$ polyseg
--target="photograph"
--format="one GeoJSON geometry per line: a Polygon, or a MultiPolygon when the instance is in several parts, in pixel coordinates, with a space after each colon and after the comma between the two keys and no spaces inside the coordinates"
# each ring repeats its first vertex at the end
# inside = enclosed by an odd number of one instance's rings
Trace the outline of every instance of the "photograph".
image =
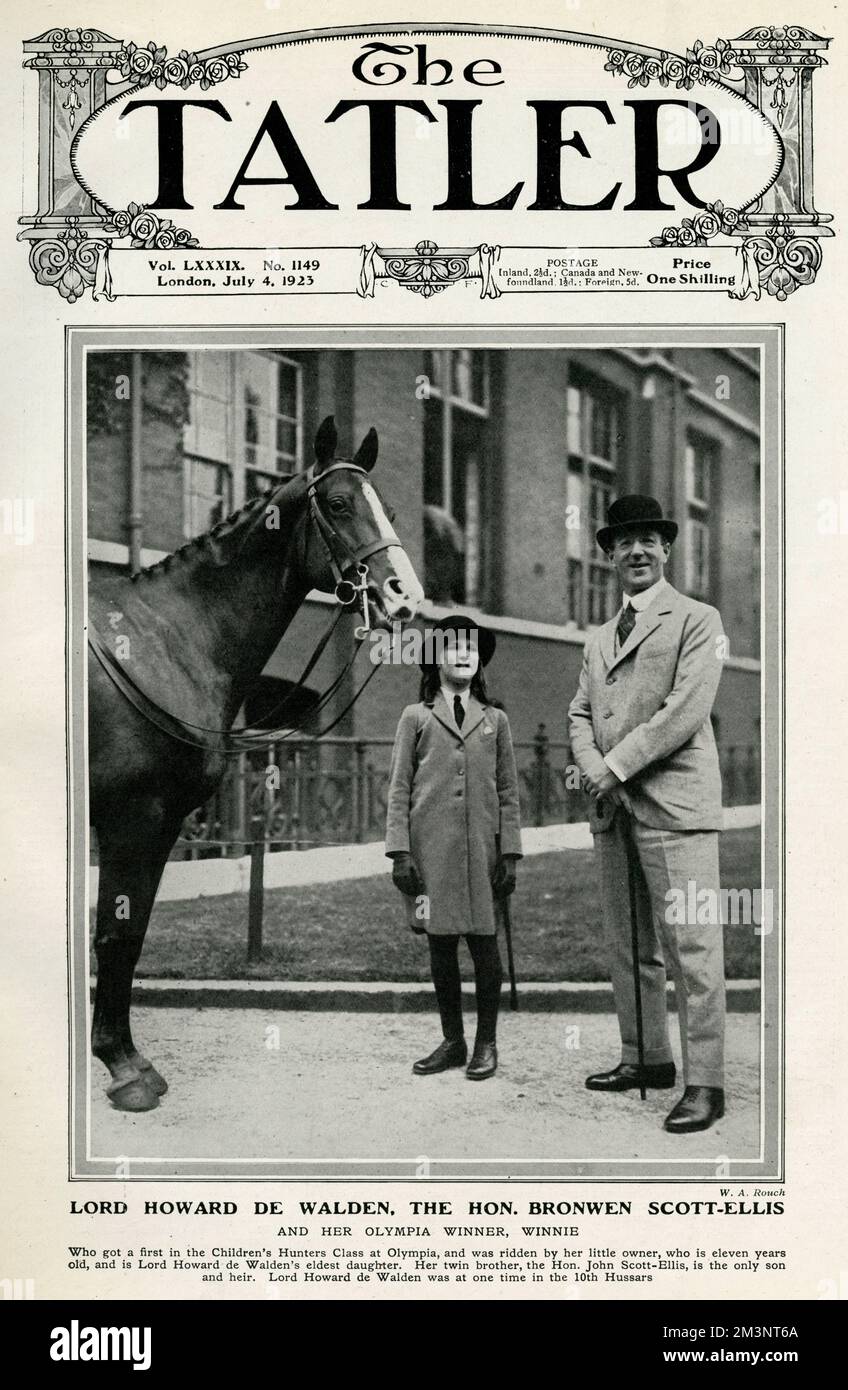
{"type": "Polygon", "coordinates": [[[668,1178],[776,1175],[780,1165],[780,759],[776,739],[782,696],[779,606],[761,598],[779,592],[781,463],[774,429],[782,400],[776,330],[706,329],[346,332],[251,330],[74,330],[70,335],[69,589],[72,909],[73,1173],[93,1177],[668,1178]]]}

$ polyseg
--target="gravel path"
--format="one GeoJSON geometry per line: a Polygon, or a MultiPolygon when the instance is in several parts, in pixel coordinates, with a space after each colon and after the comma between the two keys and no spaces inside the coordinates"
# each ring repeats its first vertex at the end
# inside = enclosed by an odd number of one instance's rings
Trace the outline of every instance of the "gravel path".
{"type": "MultiPolygon", "coordinates": [[[[499,1175],[521,1174],[520,1162],[625,1160],[655,1161],[660,1175],[667,1159],[719,1167],[727,1159],[754,1159],[758,1144],[759,1023],[756,1014],[728,1016],[728,1114],[710,1132],[674,1137],[661,1130],[662,1119],[680,1092],[650,1092],[643,1104],[635,1093],[602,1097],[583,1088],[584,1077],[617,1061],[617,1023],[612,1015],[506,1014],[502,1019],[499,1074],[484,1083],[470,1083],[459,1069],[424,1079],[411,1075],[411,1061],[429,1051],[440,1035],[435,1018],[427,1015],[166,1008],[140,1009],[134,1012],[135,1037],[170,1081],[171,1089],[157,1110],[136,1116],[113,1110],[102,1089],[106,1071],[94,1062],[91,1114],[91,1157],[131,1159],[325,1161],[344,1173],[340,1160],[393,1160],[393,1176],[499,1175]]],[[[383,1172],[375,1163],[366,1173],[383,1172]]]]}

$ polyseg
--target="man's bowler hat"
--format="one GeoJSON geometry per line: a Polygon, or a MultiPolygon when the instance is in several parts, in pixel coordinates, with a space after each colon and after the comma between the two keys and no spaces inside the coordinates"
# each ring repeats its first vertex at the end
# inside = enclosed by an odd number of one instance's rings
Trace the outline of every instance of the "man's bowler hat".
{"type": "Polygon", "coordinates": [[[617,535],[638,530],[656,530],[666,542],[674,542],[678,532],[678,524],[672,520],[663,517],[661,505],[655,499],[644,495],[627,495],[612,501],[607,512],[607,525],[596,532],[597,544],[605,551],[609,551],[617,535]]]}

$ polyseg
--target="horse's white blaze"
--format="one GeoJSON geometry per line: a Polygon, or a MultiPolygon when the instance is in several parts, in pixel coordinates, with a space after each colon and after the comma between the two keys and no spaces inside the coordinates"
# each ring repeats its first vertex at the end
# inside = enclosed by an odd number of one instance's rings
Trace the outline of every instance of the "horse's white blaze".
{"type": "MultiPolygon", "coordinates": [[[[423,588],[406,553],[400,545],[390,545],[385,554],[400,588],[398,593],[393,585],[383,589],[383,601],[390,616],[399,609],[411,609],[409,616],[413,616],[425,596],[423,588]]],[[[395,537],[394,530],[386,514],[379,497],[373,487],[367,481],[362,484],[362,492],[371,509],[379,535],[383,538],[395,537]]]]}
{"type": "Polygon", "coordinates": [[[362,483],[362,492],[369,504],[380,536],[386,538],[394,536],[394,530],[387,517],[380,499],[374,488],[367,480],[362,483]]]}

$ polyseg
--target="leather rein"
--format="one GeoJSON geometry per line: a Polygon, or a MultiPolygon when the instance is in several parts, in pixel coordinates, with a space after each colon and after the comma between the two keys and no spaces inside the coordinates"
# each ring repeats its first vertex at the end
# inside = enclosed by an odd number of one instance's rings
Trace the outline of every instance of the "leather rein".
{"type": "MultiPolygon", "coordinates": [[[[371,629],[368,601],[368,558],[401,542],[394,533],[352,549],[340,536],[322,509],[317,494],[317,485],[331,473],[339,471],[355,472],[367,476],[367,470],[351,462],[338,460],[316,474],[312,468],[307,490],[308,510],[303,540],[303,556],[305,561],[309,523],[313,524],[323,544],[335,583],[334,596],[340,606],[318,642],[294,687],[266,713],[266,718],[275,717],[299,695],[346,611],[361,605],[362,623],[354,629],[355,644],[352,653],[332,682],[309,710],[310,716],[325,708],[354,664],[359,652],[371,629]],[[355,573],[355,580],[343,577],[352,567],[355,573]]],[[[141,689],[106,645],[96,629],[89,624],[88,643],[99,663],[116,687],[136,710],[163,733],[191,747],[230,756],[253,750],[271,742],[282,742],[303,732],[299,727],[284,726],[274,729],[251,729],[247,726],[221,729],[195,724],[172,714],[141,689]]],[[[343,709],[329,725],[310,737],[321,738],[331,732],[351,709],[379,667],[375,664],[343,709]]]]}

